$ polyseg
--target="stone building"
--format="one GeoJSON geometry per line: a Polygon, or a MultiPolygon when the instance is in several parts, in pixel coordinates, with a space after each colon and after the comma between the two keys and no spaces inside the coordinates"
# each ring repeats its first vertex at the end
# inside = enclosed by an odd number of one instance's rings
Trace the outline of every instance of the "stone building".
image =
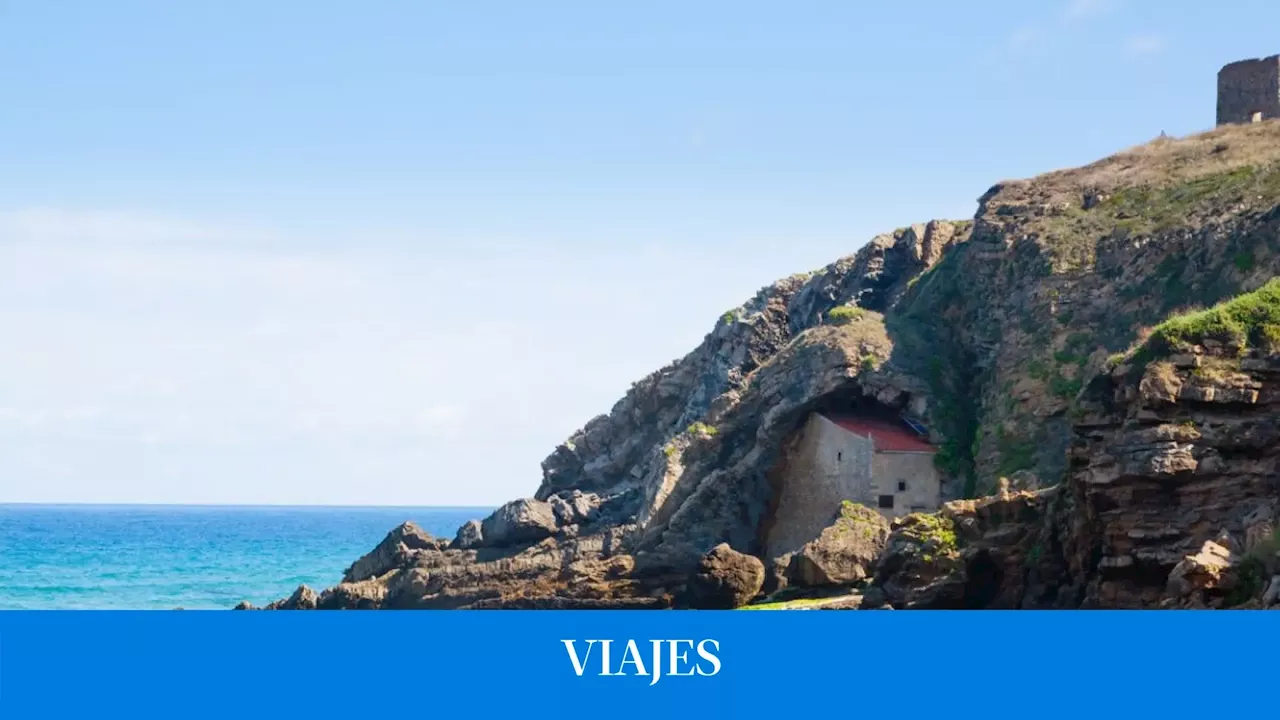
{"type": "Polygon", "coordinates": [[[1231,63],[1223,67],[1218,74],[1217,101],[1217,125],[1256,122],[1280,117],[1280,54],[1261,59],[1245,60],[1231,63]]]}
{"type": "Polygon", "coordinates": [[[941,480],[934,463],[936,449],[902,422],[854,415],[816,414],[810,416],[788,450],[779,471],[777,505],[766,541],[769,555],[777,556],[796,550],[817,536],[830,522],[841,502],[851,500],[878,510],[890,519],[914,512],[936,511],[941,505],[941,480]]]}

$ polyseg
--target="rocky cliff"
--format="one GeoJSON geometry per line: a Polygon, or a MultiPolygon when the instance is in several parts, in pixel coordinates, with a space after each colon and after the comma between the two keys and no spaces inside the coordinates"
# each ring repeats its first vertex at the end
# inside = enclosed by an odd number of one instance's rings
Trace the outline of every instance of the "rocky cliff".
{"type": "Polygon", "coordinates": [[[639,381],[608,414],[591,420],[543,461],[543,480],[533,497],[511,502],[446,542],[405,525],[349,569],[342,584],[318,594],[304,588],[273,607],[723,607],[741,604],[764,590],[802,593],[855,588],[865,607],[1127,607],[1265,604],[1279,594],[1272,519],[1278,510],[1274,442],[1280,434],[1280,416],[1272,411],[1280,360],[1273,352],[1269,279],[1280,271],[1280,124],[1269,122],[1150,143],[1085,167],[997,185],[983,195],[973,221],[934,221],[875,237],[859,251],[816,272],[783,279],[723,316],[694,352],[639,381]],[[911,413],[927,419],[951,504],[935,515],[915,515],[882,529],[875,514],[832,508],[832,526],[794,556],[769,558],[764,546],[788,445],[809,412],[850,406],[911,413]],[[1188,311],[1239,297],[1231,304],[1194,315],[1188,311]]]}

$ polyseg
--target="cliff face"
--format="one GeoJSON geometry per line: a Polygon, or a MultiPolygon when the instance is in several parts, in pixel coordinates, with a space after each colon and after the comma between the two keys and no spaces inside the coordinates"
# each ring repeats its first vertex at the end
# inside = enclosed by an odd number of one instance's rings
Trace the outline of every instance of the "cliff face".
{"type": "Polygon", "coordinates": [[[894,607],[1111,608],[1175,607],[1180,608],[1272,606],[1280,599],[1280,543],[1276,521],[1280,499],[1280,279],[1209,310],[1172,319],[1156,327],[1150,338],[1128,353],[1111,358],[1075,401],[1076,419],[1065,479],[1059,486],[1038,492],[999,490],[991,497],[949,504],[936,518],[900,524],[880,562],[876,590],[894,607]]]}
{"type": "MultiPolygon", "coordinates": [[[[1173,313],[1257,289],[1280,269],[1280,124],[1221,128],[1189,139],[1157,141],[1085,167],[997,185],[983,195],[973,222],[932,222],[877,237],[856,253],[814,273],[783,279],[723,316],[697,350],[638,382],[608,414],[593,419],[547,457],[536,496],[509,504],[481,523],[465,525],[451,543],[421,537],[416,528],[400,529],[348,573],[347,582],[316,597],[295,595],[294,607],[524,607],[697,605],[703,576],[732,565],[735,578],[756,577],[731,555],[761,555],[776,493],[776,472],[791,436],[811,411],[852,404],[927,417],[949,496],[983,498],[953,503],[937,515],[898,522],[875,572],[875,601],[899,607],[1057,607],[1227,603],[1265,594],[1272,560],[1247,560],[1268,535],[1277,495],[1271,445],[1280,433],[1271,416],[1275,361],[1266,342],[1228,350],[1216,334],[1142,346],[1129,359],[1116,357],[1173,313]],[[1004,476],[1023,487],[1056,486],[1036,492],[1002,487],[1004,476]],[[707,552],[726,542],[711,563],[707,552]],[[1164,352],[1176,360],[1149,361],[1164,352]]],[[[773,574],[763,584],[782,582],[777,558],[760,558],[773,574]]]]}

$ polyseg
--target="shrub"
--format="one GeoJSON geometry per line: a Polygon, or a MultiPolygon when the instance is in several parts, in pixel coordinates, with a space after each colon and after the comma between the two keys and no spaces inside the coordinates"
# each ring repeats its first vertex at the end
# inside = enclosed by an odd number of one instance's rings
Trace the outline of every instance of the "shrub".
{"type": "Polygon", "coordinates": [[[827,315],[829,321],[834,324],[839,325],[843,325],[860,318],[864,316],[865,312],[862,308],[851,306],[840,306],[830,310],[827,315]]]}
{"type": "Polygon", "coordinates": [[[1051,392],[1060,397],[1068,399],[1074,398],[1078,394],[1082,387],[1082,381],[1077,378],[1067,378],[1060,375],[1055,375],[1050,382],[1050,386],[1051,392]]]}
{"type": "Polygon", "coordinates": [[[689,434],[713,436],[717,434],[718,430],[714,426],[708,425],[700,421],[693,423],[686,430],[689,434]]]}
{"type": "Polygon", "coordinates": [[[1240,562],[1237,572],[1238,583],[1226,599],[1227,607],[1237,605],[1248,601],[1263,591],[1271,578],[1280,572],[1280,557],[1276,557],[1280,549],[1280,529],[1276,529],[1270,537],[1260,542],[1246,553],[1240,562]]]}

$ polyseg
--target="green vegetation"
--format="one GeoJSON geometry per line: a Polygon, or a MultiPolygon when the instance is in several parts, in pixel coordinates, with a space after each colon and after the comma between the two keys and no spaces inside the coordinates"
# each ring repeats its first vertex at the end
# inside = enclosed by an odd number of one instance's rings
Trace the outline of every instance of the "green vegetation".
{"type": "Polygon", "coordinates": [[[1251,346],[1271,351],[1280,346],[1280,278],[1274,278],[1259,289],[1239,295],[1208,309],[1173,315],[1155,327],[1146,341],[1118,357],[1112,355],[1111,362],[1131,362],[1143,368],[1148,362],[1208,341],[1215,341],[1241,354],[1251,346]]]}
{"type": "Polygon", "coordinates": [[[1280,326],[1272,324],[1262,325],[1258,332],[1257,344],[1260,349],[1269,354],[1280,352],[1280,326]]]}
{"type": "Polygon", "coordinates": [[[978,388],[982,379],[968,350],[969,345],[957,337],[958,329],[967,327],[971,320],[966,316],[967,275],[963,269],[966,256],[974,249],[969,243],[950,247],[939,261],[907,289],[895,312],[885,316],[886,327],[894,342],[893,360],[895,365],[927,381],[931,401],[928,422],[942,438],[934,460],[939,471],[960,482],[963,496],[972,497],[976,480],[971,449],[978,425],[978,388]]]}
{"type": "Polygon", "coordinates": [[[865,310],[858,307],[845,305],[837,307],[830,310],[827,314],[827,318],[832,324],[841,325],[847,324],[865,315],[865,310]]]}
{"type": "Polygon", "coordinates": [[[1243,272],[1247,272],[1253,269],[1255,263],[1255,259],[1252,252],[1246,251],[1235,254],[1233,261],[1237,269],[1243,272]]]}
{"type": "Polygon", "coordinates": [[[959,542],[954,523],[951,519],[938,514],[913,513],[903,518],[898,526],[898,531],[919,544],[921,557],[927,563],[939,558],[951,559],[958,556],[959,542]]]}
{"type": "Polygon", "coordinates": [[[1008,476],[1020,470],[1029,469],[1035,466],[1035,458],[1038,445],[1034,439],[1019,437],[1006,432],[1003,426],[998,426],[996,431],[997,449],[999,456],[998,474],[1008,476]]]}
{"type": "Polygon", "coordinates": [[[1040,545],[1036,542],[1029,550],[1026,559],[1028,568],[1036,563],[1037,563],[1042,555],[1042,550],[1040,545]]]}
{"type": "Polygon", "coordinates": [[[1234,344],[1244,347],[1261,332],[1273,337],[1277,334],[1280,323],[1280,279],[1273,279],[1261,288],[1205,310],[1175,316],[1156,326],[1148,343],[1162,343],[1170,349],[1200,343],[1210,338],[1229,345],[1234,344]]]}
{"type": "Polygon", "coordinates": [[[1055,375],[1050,382],[1050,390],[1056,395],[1065,399],[1073,399],[1080,391],[1083,385],[1082,381],[1079,377],[1071,378],[1067,378],[1061,375],[1055,375]]]}
{"type": "Polygon", "coordinates": [[[1096,338],[1092,334],[1081,332],[1076,332],[1069,335],[1064,342],[1063,349],[1054,353],[1054,360],[1062,365],[1074,364],[1081,368],[1087,364],[1088,358],[1098,346],[1096,338]]]}
{"type": "Polygon", "coordinates": [[[861,369],[865,372],[869,372],[877,370],[879,368],[881,361],[874,355],[870,354],[862,355],[861,362],[861,369]]]}
{"type": "Polygon", "coordinates": [[[944,439],[934,457],[934,464],[943,473],[963,479],[963,496],[972,497],[975,491],[976,482],[973,447],[977,432],[976,412],[973,408],[973,399],[967,395],[967,380],[958,381],[966,384],[963,391],[954,390],[944,376],[941,361],[935,358],[930,363],[929,383],[934,397],[933,413],[944,434],[944,439]]]}
{"type": "Polygon", "coordinates": [[[721,322],[724,324],[731,324],[737,320],[737,316],[736,311],[731,310],[724,313],[721,317],[721,322]]]}
{"type": "Polygon", "coordinates": [[[738,610],[782,610],[818,607],[832,603],[847,598],[837,596],[835,597],[807,598],[801,598],[790,600],[778,601],[742,606],[738,610]]]}
{"type": "Polygon", "coordinates": [[[1280,558],[1276,557],[1280,549],[1280,527],[1270,537],[1260,542],[1247,552],[1241,560],[1237,569],[1237,583],[1225,600],[1228,607],[1248,602],[1264,590],[1271,577],[1280,574],[1280,558]]]}
{"type": "Polygon", "coordinates": [[[676,454],[677,448],[672,443],[667,443],[663,448],[663,452],[666,457],[670,459],[676,454]]]}
{"type": "Polygon", "coordinates": [[[1082,371],[1089,357],[1083,351],[1091,340],[1089,334],[1077,333],[1069,337],[1065,348],[1053,354],[1054,365],[1038,358],[1031,360],[1027,366],[1027,373],[1031,378],[1046,383],[1053,394],[1065,399],[1073,399],[1082,387],[1082,371]],[[1076,367],[1071,372],[1071,376],[1064,374],[1063,367],[1072,365],[1076,367]]]}
{"type": "MultiPolygon", "coordinates": [[[[1151,183],[1120,188],[1092,209],[1070,206],[1058,208],[1041,222],[1040,242],[1047,252],[1053,272],[1061,273],[1093,267],[1099,239],[1149,236],[1181,227],[1194,226],[1198,217],[1222,213],[1235,206],[1260,202],[1271,208],[1280,196],[1280,173],[1274,165],[1239,167],[1226,171],[1172,183],[1151,183]]],[[[1237,266],[1242,272],[1251,269],[1253,261],[1252,255],[1237,256],[1237,266]]]]}
{"type": "Polygon", "coordinates": [[[1027,372],[1031,378],[1041,381],[1047,381],[1052,377],[1053,371],[1044,361],[1037,359],[1032,359],[1027,366],[1027,372]]]}
{"type": "Polygon", "coordinates": [[[695,435],[715,436],[718,432],[717,428],[699,421],[691,424],[686,430],[687,433],[695,435]]]}
{"type": "Polygon", "coordinates": [[[837,536],[851,533],[864,540],[872,540],[878,529],[882,527],[883,519],[878,512],[860,504],[845,499],[841,505],[840,515],[834,526],[837,536]]]}
{"type": "Polygon", "coordinates": [[[1134,233],[1157,232],[1184,224],[1196,209],[1214,205],[1235,204],[1247,196],[1273,197],[1280,192],[1280,175],[1271,167],[1242,166],[1225,172],[1208,175],[1177,184],[1162,186],[1135,186],[1120,189],[1100,205],[1120,219],[1120,227],[1134,233]]]}
{"type": "Polygon", "coordinates": [[[847,519],[856,520],[867,520],[876,521],[880,516],[877,512],[859,503],[856,503],[850,500],[845,500],[841,502],[840,516],[847,519]]]}

